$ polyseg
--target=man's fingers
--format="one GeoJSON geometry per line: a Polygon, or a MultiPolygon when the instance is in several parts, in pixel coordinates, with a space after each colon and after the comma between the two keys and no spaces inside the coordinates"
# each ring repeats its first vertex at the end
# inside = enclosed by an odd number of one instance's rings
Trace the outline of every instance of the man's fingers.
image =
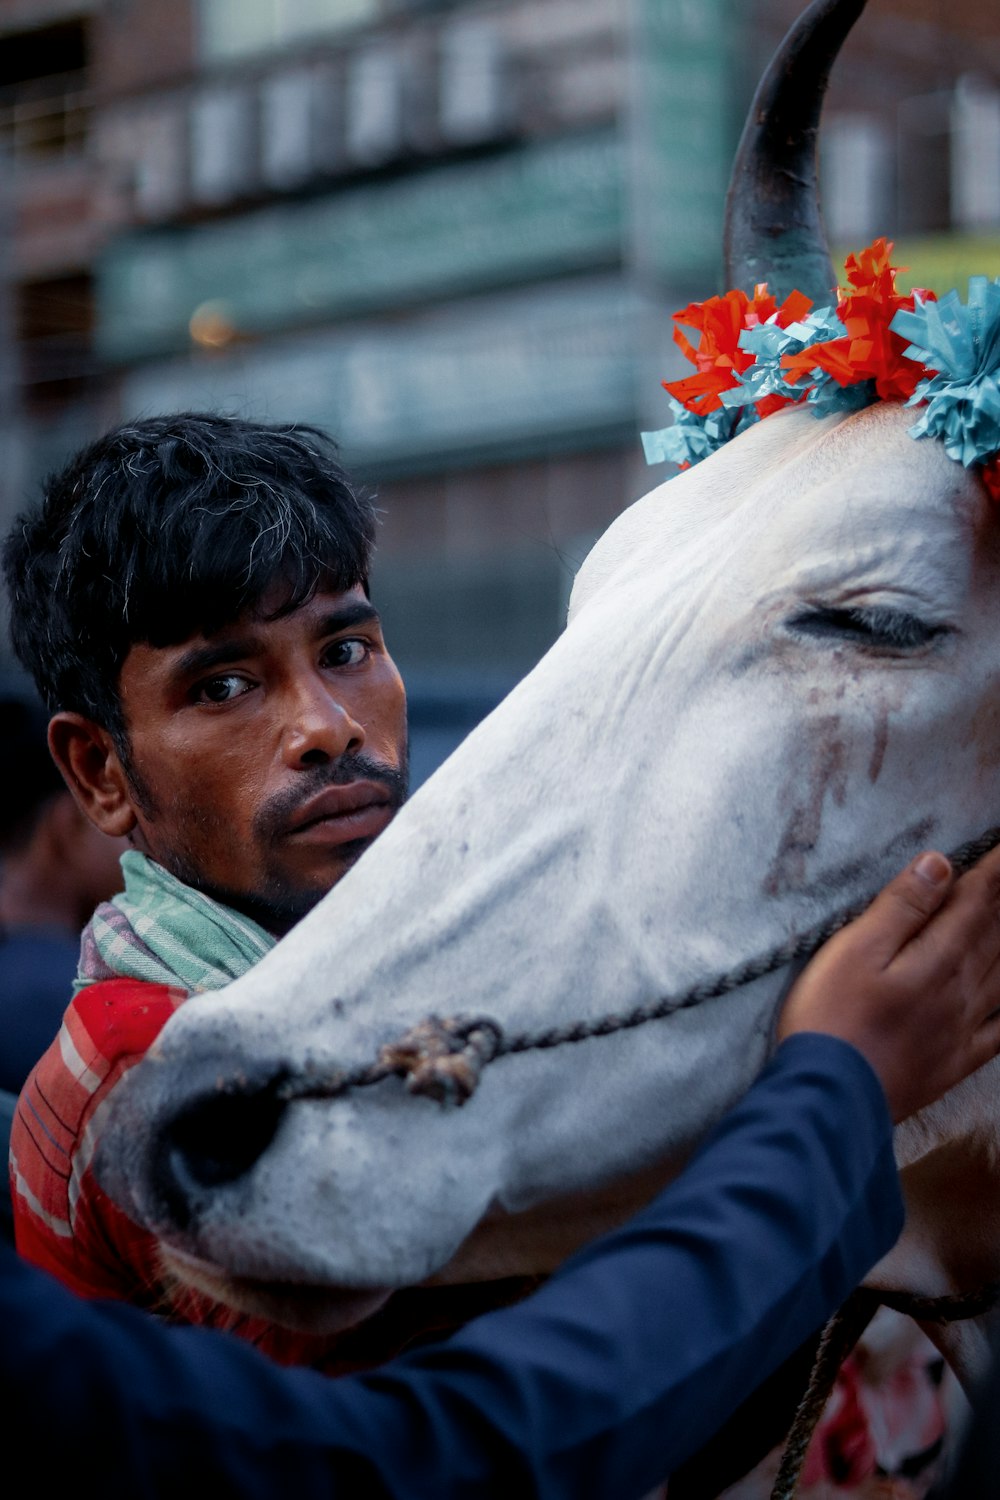
{"type": "Polygon", "coordinates": [[[987,988],[995,987],[997,965],[1000,960],[1000,849],[993,851],[959,880],[947,912],[942,919],[951,937],[960,948],[966,973],[987,988]]]}
{"type": "Polygon", "coordinates": [[[1000,853],[999,849],[991,852],[973,869],[951,884],[951,895],[943,910],[908,942],[898,960],[912,970],[913,965],[925,968],[928,980],[932,969],[938,969],[943,980],[950,972],[956,979],[960,973],[971,1013],[987,1014],[989,995],[997,993],[1000,959],[1000,853]]]}
{"type": "Polygon", "coordinates": [[[881,1080],[894,1120],[900,1120],[936,1099],[1000,1053],[1000,852],[989,856],[959,881],[946,856],[928,851],[915,858],[882,892],[865,913],[830,941],[806,967],[787,997],[778,1026],[779,1038],[804,1030],[824,1031],[854,1044],[867,1058],[881,1080]]]}
{"type": "Polygon", "coordinates": [[[874,935],[872,956],[884,965],[890,963],[903,948],[920,934],[933,915],[940,909],[955,883],[954,871],[947,857],[937,851],[927,851],[918,856],[880,893],[858,925],[870,919],[874,935]]]}

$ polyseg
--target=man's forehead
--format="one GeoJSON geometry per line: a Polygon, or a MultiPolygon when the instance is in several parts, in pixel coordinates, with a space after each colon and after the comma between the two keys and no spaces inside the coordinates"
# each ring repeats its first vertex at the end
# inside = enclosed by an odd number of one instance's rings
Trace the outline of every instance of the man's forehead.
{"type": "Polygon", "coordinates": [[[347,589],[339,589],[330,584],[319,584],[314,591],[304,602],[290,605],[292,590],[283,582],[275,582],[263,595],[256,605],[235,618],[231,626],[222,626],[220,631],[290,618],[317,618],[356,606],[364,606],[368,613],[374,614],[366,589],[360,582],[347,589]]]}

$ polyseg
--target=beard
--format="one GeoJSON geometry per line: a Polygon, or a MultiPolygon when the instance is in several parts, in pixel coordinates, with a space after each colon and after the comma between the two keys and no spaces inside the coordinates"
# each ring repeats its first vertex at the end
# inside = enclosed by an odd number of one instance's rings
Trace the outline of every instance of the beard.
{"type": "MultiPolygon", "coordinates": [[[[406,799],[408,788],[408,760],[405,742],[397,768],[363,754],[346,754],[334,761],[298,772],[295,784],[274,795],[257,810],[250,829],[254,845],[260,851],[259,876],[252,891],[207,880],[196,856],[182,842],[158,851],[152,856],[179,880],[246,916],[271,933],[281,937],[324,898],[373,841],[369,837],[339,845],[333,855],[334,868],[325,884],[303,883],[284,867],[278,848],[295,813],[320,792],[333,785],[344,786],[360,780],[373,782],[385,788],[393,816],[406,799]]],[[[217,828],[220,846],[226,842],[225,824],[207,809],[188,812],[197,819],[202,838],[217,828]]]]}

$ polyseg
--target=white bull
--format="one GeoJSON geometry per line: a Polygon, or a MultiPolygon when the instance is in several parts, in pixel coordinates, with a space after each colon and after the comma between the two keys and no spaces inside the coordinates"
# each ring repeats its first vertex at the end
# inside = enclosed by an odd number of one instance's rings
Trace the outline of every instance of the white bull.
{"type": "MultiPolygon", "coordinates": [[[[336,1099],[291,1104],[259,1159],[238,1176],[179,1160],[147,1134],[214,1096],[217,1077],[353,1068],[430,1012],[489,1014],[509,1030],[617,1012],[729,969],[876,888],[922,846],[956,846],[995,819],[1000,800],[999,524],[980,483],[932,443],[913,442],[904,410],[883,403],[844,419],[781,412],[627,510],[592,552],[576,584],[567,631],[536,669],[415,796],[369,853],[294,932],[242,980],[182,1007],[131,1082],[103,1146],[104,1167],[128,1211],[158,1230],[173,1268],[232,1301],[293,1320],[295,1297],[284,1284],[374,1291],[414,1284],[442,1272],[450,1281],[549,1269],[570,1247],[622,1214],[683,1160],[712,1121],[747,1088],[766,1057],[787,971],[628,1033],[495,1061],[461,1111],[409,1096],[395,1078],[336,1099]]],[[[912,1218],[888,1280],[935,1294],[992,1278],[1000,1265],[1000,1235],[990,1233],[999,1064],[992,1064],[898,1133],[912,1218]],[[989,1182],[965,1197],[976,1162],[989,1182]]],[[[329,1326],[371,1304],[330,1294],[329,1326]]],[[[315,1327],[319,1302],[311,1291],[304,1304],[315,1327]]]]}
{"type": "MultiPolygon", "coordinates": [[[[874,891],[921,847],[952,848],[1000,819],[1000,521],[979,477],[948,458],[941,444],[908,436],[912,413],[885,403],[818,422],[804,409],[780,411],[631,508],[611,527],[580,571],[565,632],[539,666],[416,795],[358,866],[258,967],[223,991],[186,1004],[119,1090],[104,1132],[98,1169],[128,1213],[157,1232],[172,1271],[229,1303],[291,1323],[333,1329],[366,1315],[395,1287],[548,1271],[573,1247],[619,1218],[679,1168],[708,1127],[748,1086],[766,1058],[789,969],[630,1032],[495,1060],[461,1111],[408,1095],[396,1077],[337,1098],[305,1098],[277,1110],[272,1083],[367,1065],[381,1047],[433,1013],[490,1015],[508,1032],[619,1013],[727,971],[874,891]],[[243,1077],[243,1093],[218,1088],[243,1077]]],[[[898,1132],[909,1213],[904,1239],[873,1281],[932,1295],[975,1288],[1000,1274],[998,1069],[994,1063],[898,1132]]],[[[773,99],[754,115],[771,152],[792,151],[765,183],[754,149],[740,158],[749,190],[730,208],[729,251],[744,286],[762,277],[754,235],[771,247],[778,293],[833,285],[825,250],[801,251],[813,209],[784,205],[781,194],[806,178],[827,66],[865,0],[815,0],[773,71],[773,99]],[[806,108],[794,69],[814,46],[817,99],[806,108]]]]}

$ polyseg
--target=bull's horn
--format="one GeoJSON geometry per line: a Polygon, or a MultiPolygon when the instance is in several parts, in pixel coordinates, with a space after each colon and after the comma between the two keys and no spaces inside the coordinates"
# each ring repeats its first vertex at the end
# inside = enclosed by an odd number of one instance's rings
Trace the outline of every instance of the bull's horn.
{"type": "Polygon", "coordinates": [[[727,284],[752,294],[754,284],[765,281],[780,301],[796,288],[821,304],[829,303],[836,282],[820,211],[817,176],[817,142],[821,111],[832,64],[868,0],[814,0],[783,40],[756,92],[740,142],[727,197],[724,250],[727,284]]]}

